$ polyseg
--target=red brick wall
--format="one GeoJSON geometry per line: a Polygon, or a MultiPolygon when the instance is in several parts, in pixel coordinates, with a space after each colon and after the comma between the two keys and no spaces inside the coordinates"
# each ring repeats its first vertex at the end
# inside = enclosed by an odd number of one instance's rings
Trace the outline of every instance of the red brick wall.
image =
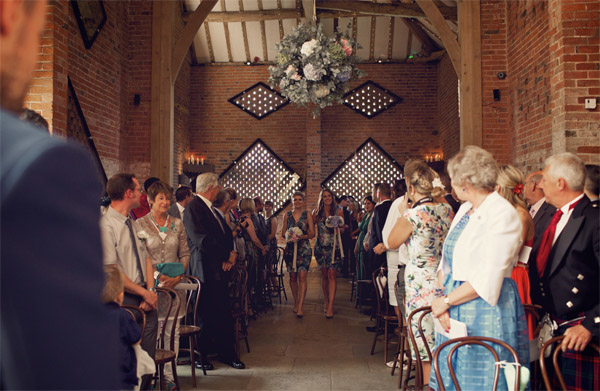
{"type": "MultiPolygon", "coordinates": [[[[438,131],[438,65],[410,64],[366,64],[361,66],[369,75],[352,87],[370,79],[403,98],[404,102],[370,120],[339,104],[322,110],[318,124],[314,124],[307,110],[290,104],[279,111],[259,121],[227,102],[228,99],[259,81],[267,82],[268,71],[266,66],[201,66],[192,68],[191,85],[191,153],[207,156],[207,162],[214,164],[219,174],[257,138],[261,138],[284,160],[305,179],[310,171],[308,188],[314,191],[320,182],[370,136],[401,164],[408,158],[423,158],[428,152],[441,152],[441,137],[432,133],[438,131]],[[314,148],[320,149],[320,162],[315,162],[314,148]],[[311,155],[311,167],[307,172],[307,155],[311,155]],[[320,167],[320,173],[315,173],[313,167],[317,163],[320,167]]],[[[309,204],[313,197],[309,194],[309,204]]]]}
{"type": "Polygon", "coordinates": [[[460,151],[460,123],[458,115],[458,78],[450,59],[448,55],[445,55],[438,65],[438,125],[441,142],[441,147],[444,154],[444,160],[446,161],[460,151]]]}

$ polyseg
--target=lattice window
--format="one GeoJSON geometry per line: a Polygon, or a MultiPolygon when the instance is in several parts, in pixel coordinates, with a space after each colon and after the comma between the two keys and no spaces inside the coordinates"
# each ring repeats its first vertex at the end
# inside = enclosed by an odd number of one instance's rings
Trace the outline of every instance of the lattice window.
{"type": "Polygon", "coordinates": [[[360,114],[370,119],[378,115],[404,100],[390,91],[369,80],[349,92],[343,96],[343,104],[360,114]]]}
{"type": "Polygon", "coordinates": [[[371,138],[369,138],[333,172],[321,183],[321,186],[329,188],[337,196],[346,195],[353,196],[356,200],[360,200],[368,194],[371,194],[373,185],[380,182],[393,185],[394,181],[403,177],[403,168],[384,150],[371,138]]]}
{"type": "Polygon", "coordinates": [[[277,213],[286,206],[294,192],[302,189],[304,185],[299,175],[295,172],[270,149],[261,139],[257,139],[254,143],[235,160],[220,176],[222,186],[235,188],[239,198],[254,198],[258,196],[264,201],[271,200],[274,206],[273,211],[277,213]]]}
{"type": "Polygon", "coordinates": [[[285,106],[289,103],[289,100],[281,95],[281,94],[262,82],[259,82],[233,97],[227,101],[259,120],[264,118],[285,106]]]}

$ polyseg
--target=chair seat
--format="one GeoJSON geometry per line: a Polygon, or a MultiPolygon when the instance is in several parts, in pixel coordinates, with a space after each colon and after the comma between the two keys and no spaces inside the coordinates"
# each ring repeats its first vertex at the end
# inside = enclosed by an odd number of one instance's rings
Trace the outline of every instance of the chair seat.
{"type": "Polygon", "coordinates": [[[180,335],[181,337],[188,336],[201,332],[201,328],[197,326],[191,325],[180,325],[180,335]]]}
{"type": "Polygon", "coordinates": [[[176,355],[175,352],[168,350],[160,349],[156,349],[155,353],[155,357],[154,360],[157,365],[163,364],[171,361],[175,359],[176,355]]]}

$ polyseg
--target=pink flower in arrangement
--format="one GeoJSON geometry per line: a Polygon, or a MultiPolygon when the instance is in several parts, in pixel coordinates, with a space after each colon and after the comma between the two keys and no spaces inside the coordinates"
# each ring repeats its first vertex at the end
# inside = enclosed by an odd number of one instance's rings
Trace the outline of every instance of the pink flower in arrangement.
{"type": "Polygon", "coordinates": [[[341,39],[341,42],[346,56],[350,56],[352,53],[352,48],[347,39],[341,39]]]}

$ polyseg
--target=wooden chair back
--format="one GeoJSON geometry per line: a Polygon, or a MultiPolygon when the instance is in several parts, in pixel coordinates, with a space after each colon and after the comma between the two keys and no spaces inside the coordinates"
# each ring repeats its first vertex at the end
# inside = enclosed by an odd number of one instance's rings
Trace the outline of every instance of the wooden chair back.
{"type": "Polygon", "coordinates": [[[141,334],[143,337],[145,329],[146,325],[146,316],[145,312],[138,307],[127,305],[122,305],[121,307],[129,312],[135,322],[140,323],[141,323],[141,334]]]}
{"type": "Polygon", "coordinates": [[[240,265],[235,267],[231,271],[230,283],[229,288],[230,298],[232,309],[232,313],[242,312],[246,312],[247,300],[247,292],[248,294],[247,285],[248,275],[247,270],[245,266],[240,265]]]}
{"type": "MultiPolygon", "coordinates": [[[[561,335],[553,338],[547,341],[540,350],[540,355],[539,362],[543,380],[548,390],[554,389],[555,385],[552,384],[548,372],[547,364],[544,358],[544,354],[547,349],[550,349],[556,342],[559,346],[565,336],[561,335]]],[[[554,372],[561,387],[561,390],[566,390],[568,389],[565,383],[564,378],[560,370],[558,359],[559,354],[562,350],[558,345],[551,355],[554,372]]],[[[600,347],[594,343],[589,343],[587,349],[594,349],[600,356],[600,347]]]]}
{"type": "Polygon", "coordinates": [[[201,284],[200,280],[196,277],[189,275],[181,275],[181,283],[192,284],[197,288],[188,290],[186,296],[186,303],[184,316],[183,320],[183,324],[190,325],[197,325],[197,311],[199,303],[199,299],[201,291],[201,284]]]}
{"type": "MultiPolygon", "coordinates": [[[[517,364],[514,390],[520,390],[520,363],[516,350],[505,342],[494,338],[478,336],[469,336],[449,340],[441,344],[436,350],[433,357],[433,366],[440,391],[446,391],[440,372],[438,362],[441,351],[446,347],[453,344],[448,353],[447,360],[448,367],[452,381],[456,390],[461,390],[452,363],[452,358],[457,349],[466,345],[476,345],[481,346],[488,350],[493,356],[495,362],[500,362],[499,357],[496,351],[490,344],[496,344],[501,346],[510,352],[513,357],[513,362],[517,364]]],[[[496,364],[494,372],[493,385],[493,390],[497,391],[500,370],[500,366],[496,364]]]]}
{"type": "Polygon", "coordinates": [[[375,287],[375,292],[377,303],[378,314],[388,316],[395,316],[395,313],[391,307],[389,303],[389,292],[387,283],[387,268],[381,267],[373,272],[372,279],[373,286],[375,287]]]}
{"type": "Polygon", "coordinates": [[[156,287],[156,292],[160,302],[162,296],[166,309],[164,321],[159,322],[158,345],[158,349],[174,350],[174,345],[175,331],[177,324],[177,319],[181,305],[180,297],[173,289],[156,287]],[[172,322],[171,337],[167,348],[165,348],[166,344],[164,340],[164,337],[167,325],[167,319],[173,317],[176,321],[172,322]]]}
{"type": "MultiPolygon", "coordinates": [[[[418,352],[417,344],[415,335],[411,326],[413,318],[418,316],[417,325],[417,330],[420,336],[424,334],[422,324],[424,317],[431,313],[432,310],[430,306],[424,306],[426,307],[421,307],[411,312],[407,319],[407,328],[412,349],[415,353],[416,361],[415,385],[416,389],[422,388],[424,383],[423,374],[423,366],[421,358],[418,352]]],[[[427,342],[424,338],[423,343],[425,347],[429,362],[432,362],[433,355],[427,342]]]]}

